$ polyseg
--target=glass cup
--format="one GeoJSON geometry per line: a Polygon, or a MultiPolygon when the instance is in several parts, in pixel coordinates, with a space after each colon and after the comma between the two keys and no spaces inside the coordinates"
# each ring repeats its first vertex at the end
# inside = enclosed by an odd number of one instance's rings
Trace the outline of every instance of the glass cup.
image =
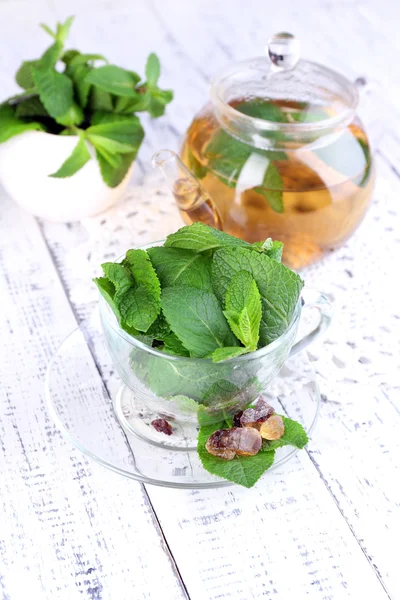
{"type": "Polygon", "coordinates": [[[254,352],[215,364],[211,359],[190,358],[166,354],[140,341],[121,329],[113,312],[105,300],[100,296],[100,316],[107,349],[124,384],[117,396],[115,407],[119,420],[124,428],[152,443],[170,448],[186,448],[195,447],[199,425],[213,425],[234,417],[236,413],[254,403],[269,387],[288,357],[304,349],[329,325],[331,318],[331,306],[324,295],[315,291],[305,289],[296,307],[290,324],[285,333],[268,345],[254,352]],[[310,331],[298,338],[299,322],[313,309],[319,310],[319,319],[310,331]],[[158,419],[165,419],[172,427],[174,435],[169,436],[158,432],[151,424],[158,419]]]}

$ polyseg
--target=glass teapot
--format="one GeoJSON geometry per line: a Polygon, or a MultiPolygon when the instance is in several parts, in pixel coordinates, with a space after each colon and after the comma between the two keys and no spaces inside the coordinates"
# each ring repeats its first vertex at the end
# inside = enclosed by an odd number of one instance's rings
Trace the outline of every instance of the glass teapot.
{"type": "Polygon", "coordinates": [[[225,69],[212,80],[211,101],[195,117],[187,132],[181,151],[181,160],[169,151],[161,151],[154,156],[154,163],[161,167],[169,182],[182,215],[186,223],[201,221],[251,242],[261,241],[269,237],[285,242],[284,262],[293,268],[301,268],[318,260],[324,253],[340,246],[355,230],[368,210],[374,183],[374,168],[369,142],[363,126],[356,114],[359,99],[358,86],[339,74],[321,65],[300,59],[299,41],[290,34],[283,33],[273,36],[268,45],[268,57],[262,57],[243,61],[225,69]]]}

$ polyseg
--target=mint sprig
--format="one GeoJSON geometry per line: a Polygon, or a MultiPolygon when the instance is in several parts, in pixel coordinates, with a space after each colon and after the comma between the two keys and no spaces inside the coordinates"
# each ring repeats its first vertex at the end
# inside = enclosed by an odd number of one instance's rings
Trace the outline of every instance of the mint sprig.
{"type": "Polygon", "coordinates": [[[16,73],[16,82],[26,91],[5,101],[0,106],[0,143],[29,130],[40,130],[57,135],[79,135],[79,140],[71,155],[51,177],[71,177],[92,158],[96,156],[104,182],[110,187],[117,187],[126,176],[143,140],[144,132],[135,112],[146,111],[153,117],[161,116],[173,96],[172,91],[159,89],[160,64],[156,55],[152,53],[149,57],[146,66],[146,81],[133,71],[109,64],[102,54],[81,53],[77,50],[65,50],[64,46],[74,17],[70,17],[63,23],[57,23],[54,31],[46,25],[41,26],[53,39],[51,46],[38,59],[24,62],[16,73]],[[87,150],[91,145],[93,152],[87,150]]]}
{"type": "Polygon", "coordinates": [[[224,421],[211,425],[201,426],[198,438],[198,453],[203,466],[208,472],[248,488],[252,487],[267,470],[273,465],[275,457],[275,452],[278,448],[289,445],[302,450],[308,442],[308,437],[306,432],[301,424],[289,418],[282,416],[285,428],[284,435],[278,440],[270,441],[264,440],[262,448],[260,452],[254,456],[237,456],[233,459],[229,461],[214,456],[207,451],[205,447],[207,441],[211,434],[218,430],[231,427],[231,424],[224,421]]]}

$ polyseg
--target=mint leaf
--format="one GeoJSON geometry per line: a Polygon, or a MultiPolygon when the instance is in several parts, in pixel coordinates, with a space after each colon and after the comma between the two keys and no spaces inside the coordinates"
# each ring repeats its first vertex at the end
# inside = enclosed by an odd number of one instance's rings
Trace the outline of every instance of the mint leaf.
{"type": "Polygon", "coordinates": [[[262,252],[271,258],[281,263],[282,258],[283,248],[284,244],[280,241],[274,241],[270,238],[268,238],[262,243],[261,248],[262,252]]]}
{"type": "Polygon", "coordinates": [[[266,255],[240,247],[236,248],[231,248],[218,249],[214,254],[212,266],[212,279],[214,292],[221,302],[224,300],[232,277],[241,270],[248,271],[255,280],[261,296],[262,308],[262,317],[261,321],[259,347],[265,346],[284,333],[290,324],[303,284],[301,278],[287,267],[266,255]]]}
{"type": "Polygon", "coordinates": [[[160,76],[160,61],[155,53],[151,53],[148,58],[145,69],[147,84],[152,86],[156,85],[160,76]]]}
{"type": "MultiPolygon", "coordinates": [[[[113,99],[112,94],[99,88],[94,86],[89,83],[86,76],[84,80],[85,84],[90,86],[91,90],[89,94],[89,100],[88,102],[89,106],[92,111],[107,111],[111,113],[113,112],[113,99]]],[[[91,72],[91,69],[88,70],[91,72]]]]}
{"type": "Polygon", "coordinates": [[[2,105],[0,108],[0,143],[4,142],[14,136],[30,130],[42,130],[45,128],[39,123],[31,122],[29,123],[19,120],[14,114],[12,107],[7,105],[2,105]]]}
{"type": "Polygon", "coordinates": [[[46,50],[39,61],[37,66],[44,69],[48,68],[49,69],[54,67],[59,59],[61,58],[63,50],[63,45],[61,41],[57,40],[56,39],[55,43],[46,50]]]}
{"type": "Polygon", "coordinates": [[[113,115],[114,119],[110,122],[91,126],[86,131],[87,135],[99,135],[103,138],[107,138],[121,144],[125,144],[131,146],[133,151],[122,154],[112,154],[104,147],[104,143],[100,146],[97,139],[95,137],[96,153],[100,168],[103,178],[107,185],[114,187],[118,186],[125,177],[132,163],[136,157],[137,152],[144,136],[144,132],[138,119],[134,116],[125,116],[122,121],[119,115],[113,115]]]}
{"type": "MultiPolygon", "coordinates": [[[[70,72],[74,71],[77,67],[85,65],[90,62],[91,63],[98,60],[104,61],[106,64],[108,61],[104,56],[100,54],[82,54],[78,52],[72,56],[68,62],[69,73],[70,72]]],[[[63,59],[64,59],[64,54],[63,59]]]]}
{"type": "Polygon", "coordinates": [[[182,287],[171,287],[162,289],[161,302],[163,312],[173,331],[189,351],[193,357],[204,357],[210,355],[217,347],[232,346],[237,345],[236,339],[230,330],[218,301],[214,294],[199,289],[182,287]]]}
{"type": "Polygon", "coordinates": [[[180,248],[202,252],[228,246],[236,246],[251,247],[251,244],[218,230],[216,230],[202,223],[198,222],[188,226],[184,226],[176,232],[166,237],[165,247],[171,247],[180,248]]]}
{"type": "Polygon", "coordinates": [[[115,300],[122,319],[128,326],[133,327],[139,331],[146,332],[159,315],[160,309],[160,299],[161,291],[159,282],[156,274],[148,256],[144,250],[137,249],[128,251],[123,262],[122,268],[130,272],[134,283],[127,287],[127,279],[121,275],[122,279],[121,285],[123,290],[122,292],[117,287],[117,293],[115,300]]]}
{"type": "Polygon", "coordinates": [[[41,67],[36,67],[32,69],[33,78],[42,102],[48,112],[55,120],[66,115],[74,103],[73,96],[73,86],[72,82],[67,76],[52,69],[41,67]]]}
{"type": "Polygon", "coordinates": [[[146,93],[148,96],[147,101],[143,108],[136,107],[135,110],[147,110],[152,117],[156,118],[164,115],[166,105],[171,102],[173,98],[173,94],[172,90],[161,90],[158,88],[154,88],[150,87],[146,93]]]}
{"type": "Polygon", "coordinates": [[[87,82],[105,91],[118,96],[125,96],[135,98],[138,96],[138,92],[134,89],[138,81],[137,77],[131,72],[114,65],[104,65],[104,66],[92,69],[86,78],[87,82]]]}
{"type": "Polygon", "coordinates": [[[189,357],[190,355],[188,350],[184,346],[179,338],[174,333],[170,332],[169,334],[164,337],[164,351],[170,354],[189,357]]]}
{"type": "MultiPolygon", "coordinates": [[[[57,23],[57,25],[55,37],[56,37],[63,45],[66,40],[69,34],[70,29],[74,19],[74,16],[71,16],[66,19],[65,23],[57,23]]],[[[42,27],[44,27],[45,28],[46,27],[42,25],[42,27]]]]}
{"type": "Polygon", "coordinates": [[[112,282],[115,287],[116,293],[115,300],[118,301],[118,298],[122,296],[134,286],[134,280],[132,275],[129,269],[122,264],[109,262],[101,264],[105,277],[112,282]]]}
{"type": "Polygon", "coordinates": [[[211,261],[209,257],[201,254],[195,253],[194,251],[171,247],[163,247],[161,246],[148,249],[148,254],[160,280],[162,287],[180,286],[184,286],[201,289],[208,291],[212,291],[211,278],[211,261]]]}
{"type": "Polygon", "coordinates": [[[49,116],[39,97],[35,96],[26,99],[21,102],[17,104],[15,111],[15,117],[19,118],[33,117],[38,116],[42,117],[49,116]]]}
{"type": "Polygon", "coordinates": [[[207,161],[208,166],[224,183],[230,187],[235,188],[240,173],[244,165],[254,150],[252,147],[234,138],[221,129],[215,135],[207,146],[204,155],[207,161]]]}
{"type": "Polygon", "coordinates": [[[280,439],[274,440],[263,440],[263,445],[262,450],[265,451],[273,450],[286,445],[290,445],[300,449],[302,449],[309,442],[308,436],[302,425],[298,422],[286,417],[282,415],[282,417],[284,424],[284,434],[280,439]]]}
{"type": "Polygon", "coordinates": [[[78,100],[81,107],[85,108],[87,104],[91,87],[91,84],[86,81],[86,78],[91,69],[88,67],[83,65],[76,68],[72,74],[72,78],[75,88],[78,100]]]}
{"type": "Polygon", "coordinates": [[[82,54],[78,51],[74,49],[70,49],[70,50],[65,51],[61,58],[62,62],[68,67],[74,57],[78,56],[82,54]]]}
{"type": "Polygon", "coordinates": [[[282,213],[284,212],[283,199],[283,182],[278,169],[271,161],[267,168],[262,186],[257,186],[252,189],[264,197],[275,212],[282,213]]]}
{"type": "Polygon", "coordinates": [[[118,186],[125,178],[134,160],[136,155],[130,154],[117,155],[114,160],[103,151],[96,150],[96,155],[99,165],[103,180],[109,187],[114,188],[118,186]]]}
{"type": "Polygon", "coordinates": [[[94,278],[93,281],[98,288],[100,293],[112,309],[115,315],[119,318],[119,313],[114,302],[114,298],[116,290],[115,286],[110,280],[105,277],[100,277],[98,278],[94,278]]]}
{"type": "Polygon", "coordinates": [[[86,130],[86,135],[89,139],[93,137],[98,142],[101,137],[116,143],[112,145],[113,151],[123,153],[137,153],[144,135],[143,129],[138,118],[134,116],[125,116],[122,120],[119,115],[110,115],[108,122],[103,122],[99,124],[93,125],[86,130]]]}
{"type": "Polygon", "coordinates": [[[282,123],[289,122],[286,114],[280,106],[271,102],[259,99],[260,100],[249,101],[237,104],[234,108],[243,114],[267,121],[278,122],[282,123]]]}
{"type": "Polygon", "coordinates": [[[81,108],[75,101],[73,103],[65,114],[61,115],[57,120],[59,123],[67,127],[71,127],[75,125],[79,125],[83,120],[84,116],[81,108]]]}
{"type": "Polygon", "coordinates": [[[138,286],[142,286],[149,290],[156,297],[160,300],[161,289],[159,280],[146,251],[141,249],[133,249],[127,251],[123,263],[131,272],[138,286]]]}
{"type": "Polygon", "coordinates": [[[167,399],[174,403],[179,409],[183,413],[189,415],[197,414],[198,409],[199,405],[196,401],[191,398],[184,395],[176,395],[167,399]]]}
{"type": "Polygon", "coordinates": [[[241,347],[235,346],[237,347],[231,347],[217,348],[212,354],[212,359],[215,363],[230,359],[235,358],[244,354],[245,353],[249,352],[249,348],[241,347]]]}
{"type": "Polygon", "coordinates": [[[253,351],[257,348],[262,311],[261,299],[256,283],[251,274],[247,271],[239,271],[231,280],[225,298],[225,309],[224,314],[233,332],[236,336],[249,351],[253,351]]]}
{"type": "Polygon", "coordinates": [[[35,84],[32,73],[33,68],[37,67],[40,61],[38,60],[31,61],[27,61],[23,62],[21,66],[18,70],[15,77],[17,84],[22,88],[26,90],[33,88],[35,84]]]}
{"type": "Polygon", "coordinates": [[[232,460],[228,461],[212,455],[205,448],[206,443],[211,434],[218,429],[222,429],[228,426],[223,422],[216,425],[204,426],[200,427],[197,450],[203,467],[209,472],[222,478],[243,486],[250,489],[268,469],[273,465],[275,454],[274,449],[267,452],[260,452],[254,456],[237,456],[232,460]]]}
{"type": "Polygon", "coordinates": [[[56,178],[62,178],[69,177],[73,175],[85,165],[91,158],[91,156],[88,150],[85,142],[82,136],[80,138],[72,153],[55,173],[54,173],[49,176],[56,178]]]}

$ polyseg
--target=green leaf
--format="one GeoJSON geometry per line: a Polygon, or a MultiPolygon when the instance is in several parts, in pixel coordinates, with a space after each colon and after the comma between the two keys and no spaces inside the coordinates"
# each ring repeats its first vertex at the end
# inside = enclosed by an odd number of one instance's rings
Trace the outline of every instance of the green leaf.
{"type": "Polygon", "coordinates": [[[37,66],[44,69],[46,68],[50,68],[54,67],[58,60],[61,58],[63,50],[63,46],[62,42],[57,40],[53,45],[48,48],[42,56],[37,66]]]}
{"type": "Polygon", "coordinates": [[[200,357],[209,356],[217,347],[232,346],[237,345],[236,340],[229,328],[217,299],[214,294],[199,289],[183,287],[171,287],[162,289],[161,301],[163,312],[173,331],[193,356],[200,357]]]}
{"type": "Polygon", "coordinates": [[[202,223],[198,222],[188,226],[184,226],[176,232],[166,237],[165,247],[170,247],[181,248],[198,252],[204,252],[208,250],[213,250],[224,247],[234,246],[251,247],[251,244],[221,231],[212,228],[202,223]]]}
{"type": "Polygon", "coordinates": [[[99,165],[103,180],[109,187],[114,188],[118,186],[125,178],[135,158],[136,154],[126,154],[114,156],[106,156],[104,150],[100,151],[96,149],[96,155],[99,165]]]}
{"type": "Polygon", "coordinates": [[[267,121],[286,123],[288,122],[288,118],[286,114],[279,105],[273,103],[273,102],[262,100],[255,100],[253,101],[246,101],[235,106],[235,109],[244,114],[249,116],[267,121]]]}
{"type": "MultiPolygon", "coordinates": [[[[91,90],[89,98],[89,103],[91,111],[104,111],[113,112],[112,94],[99,88],[91,85],[86,76],[83,81],[85,84],[90,86],[91,90]]],[[[88,72],[91,73],[93,70],[89,68],[88,72]]]]}
{"type": "Polygon", "coordinates": [[[132,276],[134,285],[125,290],[126,279],[123,280],[123,293],[117,287],[117,293],[115,299],[116,303],[121,315],[121,319],[129,325],[140,331],[146,332],[156,319],[160,312],[160,302],[161,288],[155,271],[147,254],[144,250],[137,249],[127,251],[122,267],[129,271],[132,276]]]}
{"type": "Polygon", "coordinates": [[[56,36],[57,39],[63,44],[64,44],[69,34],[70,29],[74,19],[74,16],[71,16],[66,19],[65,23],[57,23],[56,36]]]}
{"type": "Polygon", "coordinates": [[[131,165],[135,158],[143,138],[144,134],[143,130],[137,117],[133,116],[126,117],[121,120],[119,115],[115,115],[116,119],[111,122],[92,126],[85,131],[89,137],[91,134],[103,136],[122,144],[130,144],[134,149],[131,153],[113,155],[106,151],[104,146],[96,148],[97,157],[103,178],[107,185],[111,187],[116,187],[125,177],[131,165]]]}
{"type": "Polygon", "coordinates": [[[212,291],[211,278],[211,261],[209,257],[192,251],[178,248],[160,246],[148,249],[148,253],[159,278],[163,288],[174,286],[184,286],[201,289],[208,291],[212,291]]]}
{"type": "Polygon", "coordinates": [[[15,78],[17,83],[20,87],[24,89],[28,89],[33,88],[35,84],[32,73],[33,68],[37,67],[40,61],[38,60],[34,60],[32,61],[27,61],[23,62],[21,66],[18,70],[15,78]]]}
{"type": "Polygon", "coordinates": [[[0,144],[15,136],[30,130],[44,130],[44,127],[39,123],[32,122],[28,123],[20,120],[15,116],[12,107],[7,105],[2,105],[0,108],[0,144]]]}
{"type": "Polygon", "coordinates": [[[236,336],[249,351],[253,351],[257,348],[262,312],[262,308],[260,294],[256,283],[251,274],[247,271],[239,271],[231,279],[225,298],[225,309],[224,314],[233,332],[236,336]]]}
{"type": "Polygon", "coordinates": [[[151,53],[148,58],[145,69],[146,80],[148,85],[155,86],[157,83],[160,76],[160,61],[155,53],[151,53]]]}
{"type": "Polygon", "coordinates": [[[90,67],[82,65],[82,66],[77,67],[72,75],[72,79],[76,90],[76,94],[79,101],[80,107],[85,108],[87,104],[91,87],[91,84],[87,83],[86,78],[87,75],[90,71],[90,67]]]}
{"type": "Polygon", "coordinates": [[[82,54],[80,52],[74,49],[70,49],[70,50],[65,51],[61,58],[62,62],[64,62],[68,67],[71,62],[74,57],[79,56],[82,54]]]}
{"type": "Polygon", "coordinates": [[[148,93],[150,96],[148,100],[146,99],[145,107],[141,108],[137,108],[134,110],[147,110],[152,117],[156,118],[164,115],[166,105],[171,102],[173,98],[173,94],[172,90],[161,90],[157,88],[149,88],[148,93]]]}
{"type": "Polygon", "coordinates": [[[123,122],[131,122],[132,118],[136,121],[136,117],[131,115],[111,113],[106,111],[97,111],[92,114],[91,121],[91,126],[110,123],[123,122]]]}
{"type": "Polygon", "coordinates": [[[258,186],[253,188],[256,192],[264,197],[275,212],[282,213],[284,212],[283,199],[283,182],[279,170],[271,161],[267,168],[262,186],[258,186]]]}
{"type": "Polygon", "coordinates": [[[298,275],[282,264],[264,254],[238,247],[218,249],[213,256],[212,275],[213,289],[220,301],[224,301],[232,277],[241,270],[248,271],[254,278],[261,296],[262,308],[262,317],[260,329],[260,347],[265,346],[284,333],[290,324],[304,282],[298,275]]]}
{"type": "Polygon", "coordinates": [[[91,158],[91,156],[88,150],[85,142],[83,136],[79,140],[72,153],[55,173],[51,174],[50,177],[58,178],[62,178],[69,177],[73,175],[85,165],[91,158]]]}
{"type": "Polygon", "coordinates": [[[119,313],[114,302],[114,298],[116,290],[115,285],[108,279],[104,277],[100,277],[98,278],[94,278],[93,281],[98,288],[100,293],[104,298],[119,319],[119,313]]]}
{"type": "Polygon", "coordinates": [[[250,351],[248,348],[235,346],[237,347],[231,347],[217,348],[212,354],[212,359],[215,363],[219,362],[238,357],[250,351]]]}
{"type": "Polygon", "coordinates": [[[75,102],[73,102],[66,114],[62,115],[57,119],[58,123],[59,123],[67,127],[71,127],[75,125],[80,125],[84,119],[84,115],[82,110],[80,106],[75,102]]]}
{"type": "Polygon", "coordinates": [[[53,69],[41,67],[35,67],[32,71],[34,80],[41,100],[47,111],[55,120],[66,115],[74,104],[73,95],[73,86],[72,82],[66,75],[59,73],[53,69]]]}
{"type": "Polygon", "coordinates": [[[99,54],[85,54],[77,53],[72,57],[68,63],[69,70],[74,71],[77,67],[82,66],[86,66],[88,62],[92,63],[95,61],[100,60],[108,63],[107,59],[103,55],[99,54]]]}
{"type": "MultiPolygon", "coordinates": [[[[131,288],[134,286],[134,280],[132,275],[129,269],[122,264],[109,262],[101,264],[105,277],[112,282],[118,295],[118,297],[125,294],[131,288]]],[[[118,299],[116,297],[116,302],[118,299]]]]}
{"type": "Polygon", "coordinates": [[[41,23],[40,26],[42,29],[52,37],[54,38],[56,37],[56,33],[51,30],[50,27],[45,24],[41,23]]]}
{"type": "Polygon", "coordinates": [[[189,357],[190,355],[188,350],[184,346],[179,338],[175,334],[171,332],[166,336],[164,338],[164,349],[167,353],[175,355],[184,356],[189,357]]]}
{"type": "Polygon", "coordinates": [[[282,417],[284,424],[284,434],[279,440],[263,440],[263,451],[273,450],[286,445],[290,445],[300,449],[304,448],[309,441],[308,436],[302,425],[298,422],[286,417],[282,415],[282,417]]]}
{"type": "Polygon", "coordinates": [[[142,141],[144,135],[142,127],[138,118],[134,116],[120,120],[118,117],[114,120],[110,122],[91,126],[86,131],[87,136],[100,136],[114,141],[121,145],[121,147],[128,148],[136,153],[142,141]]]}
{"type": "Polygon", "coordinates": [[[48,113],[37,95],[36,97],[27,98],[27,99],[17,104],[15,111],[15,116],[18,118],[25,117],[33,117],[38,116],[42,117],[44,116],[48,116],[48,113]]]}
{"type": "Polygon", "coordinates": [[[255,247],[259,243],[259,248],[261,252],[262,252],[271,258],[281,263],[284,244],[280,241],[274,241],[270,238],[268,238],[263,242],[254,244],[255,247]]]}
{"type": "Polygon", "coordinates": [[[114,65],[105,65],[91,70],[86,79],[88,83],[90,83],[103,90],[119,96],[137,97],[138,93],[135,90],[135,86],[138,82],[133,73],[114,65]]]}
{"type": "Polygon", "coordinates": [[[197,414],[198,409],[200,405],[193,399],[183,395],[177,395],[167,399],[172,402],[179,408],[180,412],[189,415],[197,414]]]}
{"type": "Polygon", "coordinates": [[[105,150],[112,155],[118,154],[122,154],[131,153],[135,150],[134,146],[124,143],[105,137],[98,135],[92,134],[88,134],[87,138],[93,145],[97,149],[101,148],[105,150]]]}
{"type": "Polygon", "coordinates": [[[223,422],[216,425],[201,426],[198,437],[198,454],[204,468],[209,472],[222,478],[243,486],[250,489],[268,469],[273,465],[275,454],[274,449],[267,452],[260,452],[254,456],[237,456],[232,460],[228,461],[211,455],[205,448],[206,443],[211,434],[218,429],[222,429],[228,426],[223,422]]]}
{"type": "Polygon", "coordinates": [[[131,272],[137,285],[145,287],[160,301],[161,289],[160,284],[155,270],[146,251],[139,249],[132,249],[127,251],[123,263],[131,272]]]}

